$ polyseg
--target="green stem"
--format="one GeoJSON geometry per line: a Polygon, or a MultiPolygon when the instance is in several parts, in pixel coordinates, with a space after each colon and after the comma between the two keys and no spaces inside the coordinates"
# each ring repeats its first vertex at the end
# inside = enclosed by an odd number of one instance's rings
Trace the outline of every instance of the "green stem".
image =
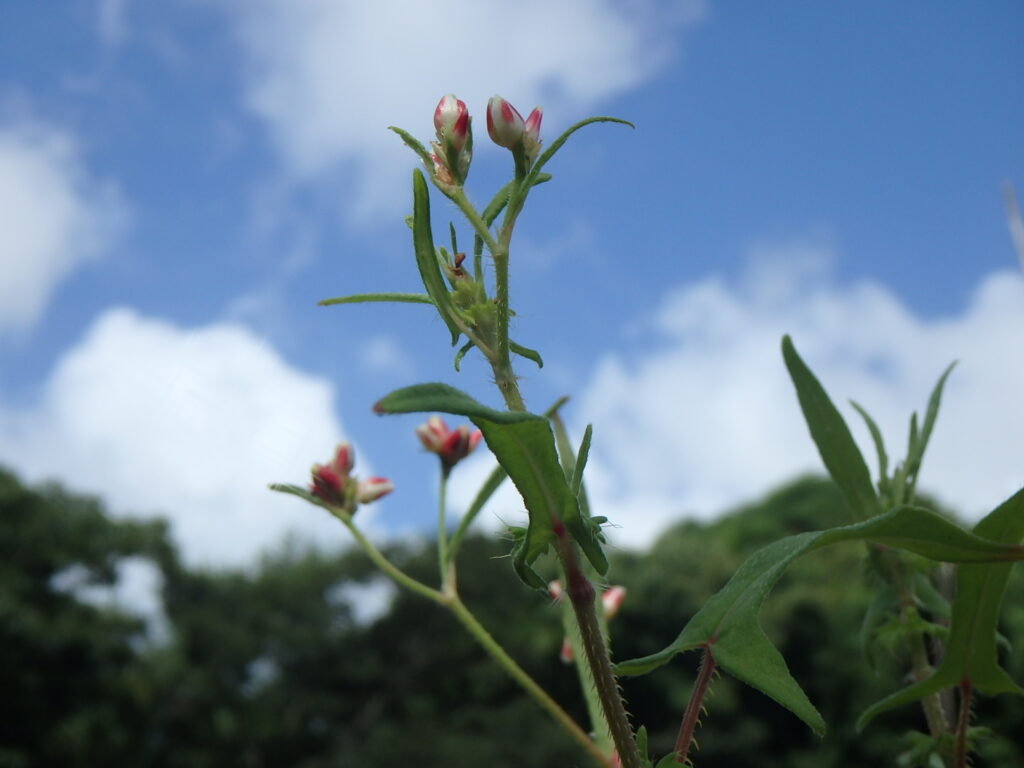
{"type": "Polygon", "coordinates": [[[506,672],[565,730],[580,744],[597,765],[607,768],[611,768],[611,761],[579,726],[507,653],[494,639],[462,602],[456,593],[447,595],[447,606],[456,617],[477,641],[506,672]]]}
{"type": "MultiPolygon", "coordinates": [[[[918,629],[911,612],[917,612],[917,601],[910,583],[906,566],[896,553],[888,549],[882,550],[876,549],[888,574],[890,582],[896,591],[900,606],[900,620],[911,663],[911,675],[916,683],[928,678],[933,670],[928,656],[924,633],[918,629]]],[[[937,741],[951,730],[939,692],[922,697],[921,704],[930,736],[937,741]]],[[[953,754],[948,746],[942,748],[941,757],[945,766],[950,767],[953,762],[953,754]]]]}
{"type": "Polygon", "coordinates": [[[448,538],[446,520],[446,494],[449,471],[441,462],[441,472],[439,492],[437,529],[437,545],[441,584],[444,586],[448,584],[450,573],[448,547],[448,538]]]}
{"type": "Polygon", "coordinates": [[[450,194],[442,188],[438,187],[457,206],[469,222],[477,234],[481,237],[489,251],[493,253],[497,250],[498,246],[486,223],[466,196],[464,190],[460,187],[450,194]]]}
{"type": "Polygon", "coordinates": [[[372,562],[394,581],[399,585],[434,602],[444,605],[446,601],[445,595],[441,592],[428,586],[406,574],[392,563],[369,541],[354,523],[348,514],[336,508],[325,506],[326,509],[343,523],[372,562]]]}

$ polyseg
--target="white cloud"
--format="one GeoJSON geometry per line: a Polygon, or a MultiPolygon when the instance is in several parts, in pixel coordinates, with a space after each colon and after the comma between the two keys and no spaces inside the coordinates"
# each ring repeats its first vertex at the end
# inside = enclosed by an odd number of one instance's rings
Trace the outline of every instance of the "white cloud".
{"type": "MultiPolygon", "coordinates": [[[[62,357],[32,409],[0,419],[0,461],[11,464],[30,481],[54,476],[77,491],[99,493],[117,513],[168,515],[188,562],[242,564],[258,551],[277,542],[287,530],[329,545],[348,541],[344,529],[321,510],[267,490],[268,481],[304,482],[312,461],[326,461],[343,432],[335,411],[331,384],[290,367],[277,353],[241,325],[223,324],[188,330],[123,309],[109,310],[95,322],[79,345],[62,357]]],[[[369,473],[368,462],[361,455],[358,469],[369,473]]]]}
{"type": "Polygon", "coordinates": [[[813,248],[795,247],[757,255],[743,280],[732,286],[716,275],[668,294],[645,329],[643,340],[632,354],[610,353],[601,360],[581,400],[580,412],[596,428],[588,479],[596,514],[606,514],[620,527],[613,539],[628,544],[644,544],[674,520],[688,514],[707,516],[755,496],[805,470],[821,471],[819,459],[805,427],[780,355],[780,337],[787,332],[845,415],[875,473],[874,453],[865,429],[846,401],[852,396],[874,415],[887,439],[890,456],[902,457],[910,411],[921,412],[937,377],[954,357],[960,361],[948,384],[936,430],[926,456],[920,486],[975,519],[1024,485],[1024,408],[1021,401],[1024,390],[1024,279],[1014,272],[994,273],[981,282],[963,312],[933,320],[916,316],[885,288],[870,282],[838,287],[830,282],[825,258],[813,248]]]}
{"type": "Polygon", "coordinates": [[[414,368],[410,356],[393,336],[385,334],[378,334],[368,339],[359,346],[358,353],[360,363],[363,369],[371,373],[389,373],[411,378],[414,368]]]}
{"type": "Polygon", "coordinates": [[[225,1],[247,57],[246,98],[251,111],[264,120],[288,170],[298,178],[311,178],[333,170],[355,186],[357,216],[391,210],[395,192],[405,187],[412,157],[385,127],[395,124],[427,139],[436,100],[446,92],[455,92],[478,115],[477,134],[486,137],[482,111],[487,99],[497,91],[525,110],[542,103],[546,111],[545,122],[553,131],[612,96],[639,85],[672,60],[680,31],[703,16],[702,0],[635,0],[631,2],[572,0],[556,3],[528,0],[512,4],[498,0],[419,2],[340,3],[333,0],[260,0],[232,4],[225,1]]]}
{"type": "Polygon", "coordinates": [[[108,45],[116,45],[124,41],[127,34],[127,23],[126,18],[127,0],[98,0],[97,13],[97,23],[99,35],[102,42],[108,45]]]}
{"type": "Polygon", "coordinates": [[[124,213],[115,189],[90,177],[83,168],[75,141],[69,134],[41,123],[23,120],[0,126],[0,330],[7,328],[23,329],[32,325],[44,310],[56,286],[83,263],[99,255],[110,243],[123,223],[124,213]]]}

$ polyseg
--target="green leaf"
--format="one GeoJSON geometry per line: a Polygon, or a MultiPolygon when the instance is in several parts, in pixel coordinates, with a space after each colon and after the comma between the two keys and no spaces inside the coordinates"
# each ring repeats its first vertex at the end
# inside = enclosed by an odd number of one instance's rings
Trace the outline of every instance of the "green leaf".
{"type": "Polygon", "coordinates": [[[430,155],[422,144],[408,132],[400,128],[393,126],[389,126],[389,130],[391,130],[401,137],[404,143],[416,152],[427,168],[433,167],[433,162],[430,155]]]}
{"type": "Polygon", "coordinates": [[[932,559],[959,562],[1007,561],[1024,558],[1024,547],[1002,544],[971,534],[932,512],[918,507],[900,506],[890,512],[859,523],[818,532],[806,532],[777,541],[752,554],[740,567],[723,589],[714,595],[689,622],[674,642],[659,653],[617,665],[621,674],[643,674],[667,662],[680,652],[708,647],[722,668],[742,681],[764,693],[794,713],[818,733],[824,733],[824,721],[789,672],[783,659],[758,624],[757,615],[769,592],[792,560],[801,555],[828,545],[845,541],[866,540],[911,551],[932,559]]]}
{"type": "Polygon", "coordinates": [[[874,491],[866,464],[843,419],[821,384],[799,356],[790,338],[787,334],[782,340],[782,350],[786,365],[796,389],[800,405],[811,434],[827,469],[844,494],[855,516],[860,519],[874,517],[883,511],[874,491]]]}
{"type": "Polygon", "coordinates": [[[589,456],[589,452],[592,439],[592,425],[588,424],[585,430],[574,465],[571,479],[570,486],[574,494],[578,496],[582,487],[583,477],[583,473],[589,456]]]}
{"type": "Polygon", "coordinates": [[[914,479],[910,488],[912,493],[925,451],[935,424],[940,406],[945,383],[957,363],[955,361],[947,367],[938,380],[930,396],[926,411],[924,423],[919,435],[914,435],[912,448],[908,453],[907,461],[908,471],[914,479]]]}
{"type": "Polygon", "coordinates": [[[538,351],[536,351],[523,346],[509,339],[509,347],[512,352],[532,361],[536,363],[539,368],[543,368],[543,361],[538,351]]]}
{"type": "Polygon", "coordinates": [[[850,400],[850,404],[862,417],[868,429],[876,448],[879,465],[878,487],[881,492],[886,487],[888,480],[888,459],[881,432],[873,418],[857,402],[850,400]]]}
{"type": "MultiPolygon", "coordinates": [[[[1017,685],[997,663],[997,626],[999,611],[1012,563],[962,565],[957,568],[956,583],[956,596],[953,602],[949,636],[942,659],[931,676],[881,700],[866,710],[857,721],[857,728],[861,729],[882,712],[918,700],[969,679],[975,689],[987,694],[1009,693],[1024,694],[1024,689],[1017,685]]],[[[980,521],[973,530],[975,534],[1008,545],[1018,544],[1024,537],[1024,490],[1021,490],[980,521]]]]}
{"type": "Polygon", "coordinates": [[[451,301],[450,295],[439,267],[431,230],[429,200],[429,193],[423,173],[417,168],[413,175],[413,193],[414,201],[413,224],[413,237],[416,260],[422,281],[439,314],[451,333],[453,347],[461,332],[454,319],[455,309],[451,301]]]}
{"type": "Polygon", "coordinates": [[[608,564],[591,525],[582,519],[578,503],[567,482],[558,458],[550,425],[545,417],[523,412],[497,411],[481,404],[463,392],[443,383],[417,385],[392,392],[373,406],[377,413],[441,412],[468,417],[480,429],[487,444],[520,492],[528,511],[529,521],[526,535],[514,553],[514,565],[518,574],[528,585],[543,589],[547,585],[530,567],[547,549],[554,539],[553,514],[558,516],[597,571],[603,575],[607,570],[608,564]]]}
{"type": "Polygon", "coordinates": [[[598,116],[585,119],[571,126],[549,145],[545,151],[538,157],[523,181],[524,189],[528,189],[541,182],[538,179],[541,169],[557,152],[565,143],[571,135],[586,125],[605,122],[622,124],[635,129],[635,125],[628,121],[618,118],[603,116],[598,116]]]}
{"type": "Polygon", "coordinates": [[[324,306],[344,304],[375,302],[391,302],[404,303],[435,304],[429,295],[422,294],[400,293],[386,293],[356,294],[347,296],[325,299],[318,302],[318,306],[324,306]]]}
{"type": "Polygon", "coordinates": [[[474,342],[471,340],[465,343],[457,352],[454,359],[454,369],[459,373],[461,362],[465,355],[475,346],[474,342]]]}

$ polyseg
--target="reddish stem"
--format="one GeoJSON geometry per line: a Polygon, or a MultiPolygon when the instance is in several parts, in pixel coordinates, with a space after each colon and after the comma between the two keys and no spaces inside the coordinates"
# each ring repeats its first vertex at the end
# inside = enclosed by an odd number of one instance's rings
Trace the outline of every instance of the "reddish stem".
{"type": "Polygon", "coordinates": [[[970,717],[970,709],[972,693],[972,685],[970,679],[966,677],[960,682],[960,708],[957,727],[955,755],[955,768],[967,768],[967,733],[970,717]]]}
{"type": "Polygon", "coordinates": [[[709,689],[711,680],[716,667],[716,664],[709,645],[704,648],[700,669],[683,718],[675,745],[676,762],[682,764],[687,762],[689,749],[694,740],[694,735],[705,696],[709,689]]]}

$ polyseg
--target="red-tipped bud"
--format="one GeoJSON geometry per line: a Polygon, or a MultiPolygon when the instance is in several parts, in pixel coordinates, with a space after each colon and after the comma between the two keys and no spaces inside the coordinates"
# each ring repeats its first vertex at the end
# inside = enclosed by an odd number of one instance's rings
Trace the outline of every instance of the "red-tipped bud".
{"type": "Polygon", "coordinates": [[[525,122],[523,138],[525,150],[528,158],[532,161],[536,158],[541,146],[540,133],[543,111],[540,107],[536,107],[528,116],[525,122]]]}
{"type": "Polygon", "coordinates": [[[559,656],[560,660],[565,664],[572,664],[574,657],[574,650],[568,638],[564,638],[560,649],[559,656]]]}
{"type": "Polygon", "coordinates": [[[487,127],[490,138],[499,146],[512,149],[522,141],[525,128],[524,120],[515,108],[508,102],[499,96],[495,95],[489,100],[487,110],[487,127]]]}
{"type": "Polygon", "coordinates": [[[337,447],[333,461],[331,463],[332,468],[341,476],[346,476],[350,474],[354,466],[354,452],[350,443],[344,442],[337,447]]]}
{"type": "Polygon", "coordinates": [[[442,463],[443,468],[447,471],[473,451],[482,437],[480,430],[470,430],[468,426],[462,425],[451,431],[439,416],[430,416],[426,422],[415,429],[416,433],[424,447],[429,451],[438,455],[442,463]]]}
{"type": "Polygon", "coordinates": [[[345,487],[348,475],[339,475],[330,464],[326,466],[314,464],[312,468],[312,483],[310,489],[313,494],[327,503],[337,506],[345,506],[345,487]]]}
{"type": "Polygon", "coordinates": [[[452,94],[448,94],[438,102],[434,115],[434,123],[438,140],[444,144],[446,139],[457,153],[461,151],[467,142],[469,130],[469,114],[465,103],[457,98],[452,94]]]}
{"type": "Polygon", "coordinates": [[[373,477],[359,482],[356,495],[356,500],[361,504],[366,504],[374,501],[380,498],[394,490],[394,484],[389,480],[382,477],[373,477]]]}
{"type": "Polygon", "coordinates": [[[609,620],[615,616],[619,611],[626,595],[626,589],[621,586],[613,586],[602,593],[601,598],[605,619],[609,620]]]}

